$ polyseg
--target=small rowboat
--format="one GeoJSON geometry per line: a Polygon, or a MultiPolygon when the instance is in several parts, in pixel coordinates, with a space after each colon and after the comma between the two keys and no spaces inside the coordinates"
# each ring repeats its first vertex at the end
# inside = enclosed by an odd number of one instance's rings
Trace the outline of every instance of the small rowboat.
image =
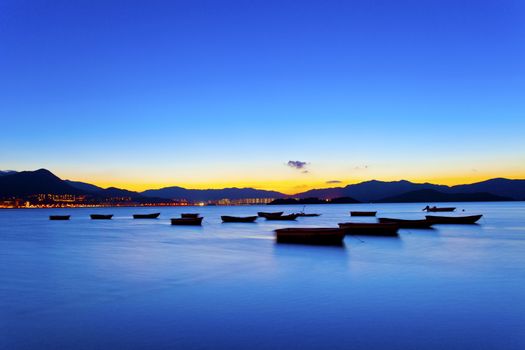
{"type": "Polygon", "coordinates": [[[451,212],[455,210],[457,208],[455,207],[439,207],[433,206],[435,207],[430,207],[427,205],[423,210],[423,211],[432,212],[451,212]]]}
{"type": "Polygon", "coordinates": [[[171,221],[171,225],[199,226],[202,224],[203,217],[198,217],[196,218],[172,218],[171,221]]]}
{"type": "Polygon", "coordinates": [[[182,213],[181,216],[181,218],[197,218],[199,217],[199,213],[182,213]]]}
{"type": "Polygon", "coordinates": [[[482,216],[483,215],[461,216],[452,217],[444,216],[432,216],[430,215],[426,216],[427,221],[428,221],[433,224],[475,224],[482,216]]]}
{"type": "Polygon", "coordinates": [[[266,220],[275,221],[287,221],[296,220],[296,219],[298,216],[298,214],[289,214],[289,215],[271,216],[265,216],[266,220]]]}
{"type": "Polygon", "coordinates": [[[401,228],[430,228],[432,224],[432,223],[425,219],[415,220],[400,219],[390,218],[380,218],[378,219],[380,223],[392,223],[396,224],[401,228]]]}
{"type": "Polygon", "coordinates": [[[279,243],[293,243],[302,244],[325,245],[343,245],[343,241],[345,234],[344,230],[336,228],[284,228],[275,230],[276,240],[279,243]]]}
{"type": "Polygon", "coordinates": [[[50,215],[49,218],[49,220],[68,220],[70,219],[70,215],[50,215]]]}
{"type": "Polygon", "coordinates": [[[309,213],[299,212],[301,213],[297,213],[295,214],[299,217],[317,217],[321,215],[322,214],[314,213],[309,213]]]}
{"type": "Polygon", "coordinates": [[[351,211],[350,214],[352,216],[366,216],[370,217],[372,216],[376,216],[377,211],[351,211]]]}
{"type": "Polygon", "coordinates": [[[151,214],[133,214],[133,218],[136,219],[155,219],[159,217],[160,213],[153,213],[151,214]]]}
{"type": "Polygon", "coordinates": [[[346,234],[353,235],[363,235],[386,236],[398,236],[398,232],[399,226],[393,223],[355,223],[349,222],[347,223],[339,223],[339,227],[344,230],[346,234]]]}
{"type": "Polygon", "coordinates": [[[225,222],[230,223],[234,222],[241,223],[253,223],[259,217],[255,216],[242,217],[228,216],[221,216],[222,221],[225,222]]]}
{"type": "Polygon", "coordinates": [[[107,215],[101,214],[92,214],[90,215],[91,219],[96,220],[109,220],[114,216],[111,214],[107,215]]]}
{"type": "Polygon", "coordinates": [[[263,217],[266,218],[268,216],[282,216],[284,212],[259,212],[257,213],[259,217],[263,217]]]}

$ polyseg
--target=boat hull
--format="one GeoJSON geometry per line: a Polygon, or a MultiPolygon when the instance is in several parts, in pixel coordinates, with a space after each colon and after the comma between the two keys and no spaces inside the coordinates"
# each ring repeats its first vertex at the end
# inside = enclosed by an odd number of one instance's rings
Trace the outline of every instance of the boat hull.
{"type": "Polygon", "coordinates": [[[255,222],[258,217],[256,216],[243,217],[225,216],[221,216],[222,221],[228,223],[251,223],[255,222]]]}
{"type": "Polygon", "coordinates": [[[396,219],[394,218],[380,218],[378,219],[380,223],[391,223],[396,224],[401,228],[423,228],[421,229],[430,228],[432,224],[432,223],[425,219],[417,220],[396,219]]]}
{"type": "Polygon", "coordinates": [[[92,220],[108,220],[112,219],[113,215],[112,214],[108,215],[96,214],[91,214],[90,216],[92,220]]]}
{"type": "Polygon", "coordinates": [[[427,207],[422,210],[429,212],[451,212],[455,211],[456,207],[427,207]]]}
{"type": "Polygon", "coordinates": [[[160,215],[160,213],[154,213],[150,214],[133,214],[133,218],[136,219],[155,219],[159,217],[160,215]]]}
{"type": "Polygon", "coordinates": [[[264,217],[267,219],[265,220],[276,221],[290,221],[297,220],[295,219],[299,216],[296,214],[292,214],[288,215],[274,216],[270,216],[264,217]]]}
{"type": "Polygon", "coordinates": [[[364,216],[371,217],[376,216],[377,212],[378,211],[351,211],[350,214],[352,216],[364,216]]]}
{"type": "Polygon", "coordinates": [[[320,245],[332,245],[339,246],[343,245],[343,242],[345,234],[344,230],[336,228],[285,228],[275,230],[276,239],[277,243],[292,243],[297,244],[320,245]]]}
{"type": "Polygon", "coordinates": [[[59,221],[60,220],[68,220],[70,219],[70,215],[51,215],[50,217],[49,215],[49,220],[59,221]]]}
{"type": "Polygon", "coordinates": [[[321,215],[322,214],[312,213],[297,213],[295,214],[299,217],[317,217],[321,215]]]}
{"type": "Polygon", "coordinates": [[[427,215],[426,217],[427,221],[431,222],[433,224],[475,224],[480,218],[481,220],[482,215],[463,216],[457,217],[437,216],[427,215]]]}
{"type": "Polygon", "coordinates": [[[284,212],[259,212],[257,213],[259,217],[263,217],[265,218],[269,216],[282,216],[284,212]]]}
{"type": "Polygon", "coordinates": [[[399,227],[397,224],[389,223],[340,223],[339,227],[344,230],[346,234],[351,235],[360,235],[383,236],[398,236],[398,231],[399,227]]]}
{"type": "Polygon", "coordinates": [[[190,226],[201,226],[202,224],[203,217],[200,217],[196,218],[172,218],[171,221],[171,225],[190,226]]]}

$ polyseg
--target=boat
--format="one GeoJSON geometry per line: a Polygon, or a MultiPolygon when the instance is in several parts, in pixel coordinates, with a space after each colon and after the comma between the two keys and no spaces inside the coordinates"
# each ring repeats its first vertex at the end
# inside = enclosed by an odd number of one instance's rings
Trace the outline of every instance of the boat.
{"type": "Polygon", "coordinates": [[[284,212],[259,212],[257,213],[259,217],[263,217],[266,218],[268,216],[279,216],[283,215],[284,212]]]}
{"type": "Polygon", "coordinates": [[[301,213],[297,213],[295,214],[299,217],[317,217],[321,215],[322,214],[314,213],[309,213],[299,212],[301,213]]]}
{"type": "Polygon", "coordinates": [[[49,220],[68,220],[70,219],[70,215],[50,215],[49,218],[49,220]]]}
{"type": "Polygon", "coordinates": [[[152,213],[150,214],[133,214],[133,218],[136,219],[155,219],[159,217],[160,213],[152,213]]]}
{"type": "Polygon", "coordinates": [[[430,228],[432,224],[432,223],[425,219],[410,220],[406,219],[386,218],[380,218],[378,219],[380,223],[392,223],[396,224],[401,228],[430,228]]]}
{"type": "Polygon", "coordinates": [[[229,223],[233,222],[248,223],[253,223],[259,217],[255,216],[242,217],[230,216],[221,216],[222,221],[225,222],[229,223]]]}
{"type": "Polygon", "coordinates": [[[343,241],[345,234],[344,230],[336,228],[284,228],[275,230],[276,240],[279,243],[293,243],[302,244],[325,245],[343,245],[343,241]]]}
{"type": "Polygon", "coordinates": [[[433,224],[475,224],[482,216],[482,215],[460,216],[437,216],[427,215],[426,217],[427,221],[428,221],[433,224]]]}
{"type": "Polygon", "coordinates": [[[351,235],[363,235],[386,236],[398,236],[398,232],[399,226],[393,223],[360,223],[348,222],[346,223],[339,223],[339,227],[345,230],[345,233],[351,235]]]}
{"type": "Polygon", "coordinates": [[[181,216],[181,218],[197,218],[199,217],[199,213],[182,213],[181,216]]]}
{"type": "Polygon", "coordinates": [[[437,206],[430,207],[427,205],[424,209],[423,207],[423,211],[432,212],[451,212],[455,210],[457,208],[455,207],[435,207],[437,206]]]}
{"type": "Polygon", "coordinates": [[[195,218],[172,218],[171,221],[171,225],[176,225],[195,226],[200,226],[202,223],[203,217],[197,217],[195,218]]]}
{"type": "Polygon", "coordinates": [[[96,220],[108,220],[112,218],[114,216],[111,214],[107,215],[103,214],[92,214],[90,215],[91,219],[96,220]]]}
{"type": "Polygon", "coordinates": [[[370,217],[372,216],[376,216],[377,211],[351,211],[350,214],[352,216],[366,216],[370,217]]]}
{"type": "Polygon", "coordinates": [[[281,221],[292,220],[296,220],[296,219],[298,216],[298,214],[289,214],[289,215],[271,216],[265,216],[266,220],[281,221]]]}

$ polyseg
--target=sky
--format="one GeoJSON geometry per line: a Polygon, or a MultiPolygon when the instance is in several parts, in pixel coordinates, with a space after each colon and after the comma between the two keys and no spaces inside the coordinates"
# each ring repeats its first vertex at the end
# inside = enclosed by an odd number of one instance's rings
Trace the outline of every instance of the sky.
{"type": "Polygon", "coordinates": [[[525,178],[525,1],[400,0],[320,1],[154,1],[77,1],[1,0],[0,7],[0,169],[29,170],[47,168],[62,178],[138,190],[175,185],[191,188],[252,187],[295,193],[312,188],[339,186],[372,179],[424,181],[446,184],[468,183],[495,177],[525,178]]]}

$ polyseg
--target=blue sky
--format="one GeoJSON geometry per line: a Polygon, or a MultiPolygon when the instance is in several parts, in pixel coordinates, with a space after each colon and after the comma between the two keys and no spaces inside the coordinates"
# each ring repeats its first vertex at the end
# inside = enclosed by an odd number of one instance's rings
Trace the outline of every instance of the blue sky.
{"type": "Polygon", "coordinates": [[[62,177],[138,189],[168,185],[194,187],[251,186],[283,190],[290,193],[312,187],[327,186],[326,181],[335,180],[350,183],[373,178],[389,180],[404,178],[411,180],[450,183],[469,182],[495,176],[525,177],[525,23],[525,1],[134,1],[36,1],[5,0],[0,3],[0,114],[4,127],[0,143],[0,168],[22,170],[46,167],[62,177]],[[307,162],[307,173],[286,165],[290,160],[307,162]]]}

